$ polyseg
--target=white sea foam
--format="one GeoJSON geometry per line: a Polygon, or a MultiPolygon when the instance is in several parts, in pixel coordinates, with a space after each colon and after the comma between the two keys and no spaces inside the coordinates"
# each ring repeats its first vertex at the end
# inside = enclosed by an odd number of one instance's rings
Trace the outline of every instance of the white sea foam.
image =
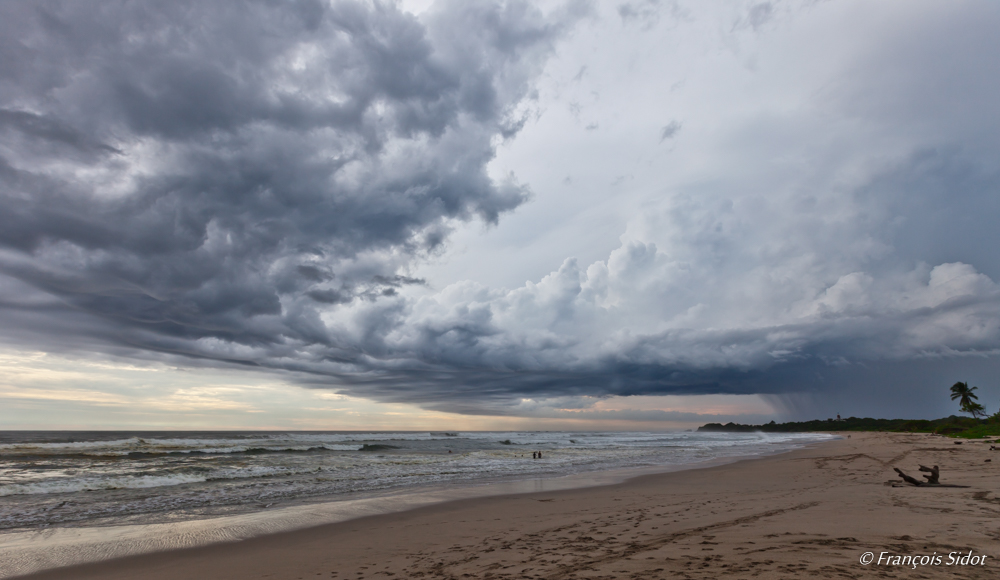
{"type": "Polygon", "coordinates": [[[828,437],[815,434],[511,432],[464,432],[455,434],[310,432],[306,433],[170,433],[114,434],[60,433],[25,435],[0,432],[0,529],[96,523],[163,521],[250,512],[269,505],[352,497],[356,494],[417,488],[428,485],[518,480],[615,469],[692,464],[699,461],[776,452],[828,437]],[[542,451],[542,460],[532,460],[532,451],[542,451]]]}
{"type": "Polygon", "coordinates": [[[37,483],[0,485],[0,496],[28,494],[42,494],[71,493],[84,491],[161,487],[190,483],[207,481],[204,477],[181,474],[165,476],[120,477],[94,478],[71,478],[52,480],[37,483]]]}
{"type": "MultiPolygon", "coordinates": [[[[43,534],[32,531],[9,531],[0,545],[0,560],[5,562],[0,578],[34,572],[43,569],[116,557],[236,540],[372,515],[400,511],[443,501],[503,494],[550,491],[616,483],[637,475],[682,469],[685,463],[626,469],[592,471],[557,477],[523,479],[484,485],[411,487],[367,497],[345,496],[337,501],[256,510],[238,515],[199,520],[175,521],[137,525],[115,525],[96,528],[76,527],[47,529],[43,534]]],[[[475,453],[505,466],[504,458],[515,454],[511,452],[481,451],[475,453]]],[[[820,440],[827,437],[780,438],[798,444],[820,440]]],[[[758,453],[774,452],[787,448],[758,448],[758,453]]],[[[586,449],[573,451],[586,458],[586,449]]],[[[729,461],[745,454],[729,454],[729,461]]],[[[716,464],[726,458],[711,458],[716,464]]]]}

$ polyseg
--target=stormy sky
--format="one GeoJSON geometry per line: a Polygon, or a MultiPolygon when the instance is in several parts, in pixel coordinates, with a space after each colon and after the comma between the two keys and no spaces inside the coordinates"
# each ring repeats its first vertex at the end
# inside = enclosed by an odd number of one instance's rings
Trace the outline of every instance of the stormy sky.
{"type": "MultiPolygon", "coordinates": [[[[270,396],[241,392],[242,404],[264,412],[283,397],[331,397],[440,417],[590,418],[623,421],[693,421],[703,417],[807,418],[843,415],[934,417],[955,413],[946,388],[959,379],[978,385],[987,411],[998,411],[1000,338],[1000,112],[1000,5],[989,2],[699,2],[640,0],[617,2],[389,2],[288,0],[262,2],[12,2],[0,4],[0,262],[0,396],[66,414],[87,413],[117,396],[73,396],[115,381],[82,378],[97,360],[123,370],[152,366],[281,383],[270,396]],[[44,384],[24,377],[47,366],[60,369],[44,384]]],[[[148,392],[178,392],[165,380],[147,383],[148,392]]]]}

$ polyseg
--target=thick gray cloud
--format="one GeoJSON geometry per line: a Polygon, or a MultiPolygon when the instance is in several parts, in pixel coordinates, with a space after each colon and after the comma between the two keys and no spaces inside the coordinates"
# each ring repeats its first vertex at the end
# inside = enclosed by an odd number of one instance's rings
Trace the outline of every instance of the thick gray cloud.
{"type": "MultiPolygon", "coordinates": [[[[566,5],[545,13],[528,3],[442,2],[417,18],[390,4],[357,2],[183,3],[34,2],[0,6],[0,314],[6,339],[53,349],[96,349],[132,356],[175,356],[208,364],[239,364],[287,370],[305,385],[454,412],[552,416],[572,397],[657,394],[764,393],[785,397],[791,413],[807,411],[790,393],[826,393],[841,403],[861,399],[844,394],[884,388],[883,406],[914,380],[939,381],[966,361],[988,375],[1000,350],[1000,264],[993,250],[1000,189],[1000,119],[995,114],[998,9],[984,4],[943,11],[929,2],[880,6],[856,29],[858,6],[783,2],[683,6],[677,2],[633,2],[612,6],[566,5]],[[552,177],[561,189],[530,181],[539,198],[569,192],[519,238],[528,238],[569,214],[576,199],[628,213],[619,243],[597,260],[558,259],[524,285],[508,288],[462,277],[444,284],[423,272],[423,263],[448,254],[450,235],[474,221],[502,228],[510,210],[527,211],[528,187],[495,167],[498,151],[534,139],[547,144],[520,166],[552,177]],[[530,132],[555,116],[557,105],[570,112],[555,145],[530,132]],[[603,35],[623,45],[593,52],[603,35]]],[[[512,269],[558,242],[542,240],[501,263],[481,256],[481,268],[512,269]]],[[[928,405],[907,412],[933,414],[928,405]]]]}
{"type": "Polygon", "coordinates": [[[526,4],[454,3],[442,6],[424,22],[385,3],[303,1],[284,3],[216,3],[50,2],[10,3],[3,5],[0,173],[0,269],[29,287],[38,300],[23,304],[25,288],[7,286],[9,335],[45,328],[117,345],[264,364],[269,361],[239,355],[241,348],[260,349],[264,357],[297,356],[297,349],[319,347],[322,359],[355,360],[365,348],[338,338],[318,317],[323,307],[393,296],[400,286],[422,282],[402,275],[412,258],[434,252],[447,236],[451,221],[477,218],[491,223],[524,201],[528,190],[514,182],[496,182],[485,173],[497,138],[511,138],[523,122],[518,111],[554,42],[576,16],[570,9],[548,19],[526,4]]]}

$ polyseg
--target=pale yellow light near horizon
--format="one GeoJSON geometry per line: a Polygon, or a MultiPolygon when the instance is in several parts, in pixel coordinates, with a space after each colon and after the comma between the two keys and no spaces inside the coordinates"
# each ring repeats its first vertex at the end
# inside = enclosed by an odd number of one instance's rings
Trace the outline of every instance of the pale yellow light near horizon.
{"type": "Polygon", "coordinates": [[[68,429],[151,430],[192,429],[409,430],[672,430],[690,428],[699,422],[637,421],[614,419],[597,419],[586,414],[607,411],[659,410],[706,414],[773,414],[773,408],[758,396],[652,396],[593,398],[593,404],[583,409],[553,409],[560,417],[473,416],[434,411],[403,403],[383,403],[338,393],[333,389],[311,389],[292,384],[276,373],[231,369],[181,367],[160,362],[118,360],[94,355],[75,356],[35,351],[0,350],[0,430],[29,429],[47,430],[68,429]]]}

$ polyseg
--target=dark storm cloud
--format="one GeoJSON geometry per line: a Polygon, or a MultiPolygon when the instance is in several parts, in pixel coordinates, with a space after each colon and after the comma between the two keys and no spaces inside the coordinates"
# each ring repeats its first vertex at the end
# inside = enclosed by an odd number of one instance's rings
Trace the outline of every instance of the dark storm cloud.
{"type": "MultiPolygon", "coordinates": [[[[590,284],[579,272],[564,266],[561,279],[548,279],[532,292],[516,291],[507,296],[461,302],[452,296],[449,303],[454,319],[438,309],[408,318],[403,326],[414,333],[409,341],[393,341],[394,364],[400,367],[344,378],[346,384],[380,400],[417,403],[435,410],[473,414],[532,415],[519,401],[523,396],[544,400],[552,397],[729,394],[766,394],[854,392],[886,378],[871,370],[892,368],[896,375],[907,364],[926,367],[929,361],[951,360],[946,366],[953,370],[963,365],[953,359],[983,358],[1000,350],[1000,288],[967,266],[945,265],[892,290],[869,287],[867,298],[855,295],[841,301],[838,288],[855,283],[851,276],[817,299],[812,314],[795,323],[740,330],[679,330],[635,336],[609,344],[607,337],[596,337],[602,346],[588,345],[585,336],[596,328],[583,324],[600,308],[586,302],[590,284]],[[547,329],[562,325],[569,340],[552,334],[540,340],[527,321],[537,317],[536,323],[547,329]],[[510,322],[500,322],[501,312],[510,322]]],[[[322,378],[306,382],[321,388],[327,385],[322,378]]],[[[845,402],[845,412],[864,413],[845,402]]],[[[939,369],[924,376],[945,376],[939,369]]]]}
{"type": "MultiPolygon", "coordinates": [[[[88,157],[92,157],[96,154],[113,153],[121,154],[121,151],[108,145],[90,140],[80,132],[65,123],[44,116],[22,111],[0,109],[0,126],[3,130],[20,132],[22,137],[29,137],[20,144],[26,146],[39,145],[62,149],[61,153],[66,154],[68,149],[88,157]]],[[[8,135],[9,140],[17,137],[8,135]]]]}
{"type": "MultiPolygon", "coordinates": [[[[619,116],[642,115],[640,142],[651,147],[649,119],[683,118],[694,172],[664,188],[644,182],[650,193],[610,256],[585,266],[570,258],[543,279],[509,290],[462,281],[440,288],[417,276],[415,264],[442,251],[455,224],[476,219],[491,225],[527,199],[528,189],[513,177],[498,182],[486,171],[499,145],[525,128],[543,65],[588,6],[572,3],[546,16],[526,2],[445,2],[417,18],[383,2],[230,3],[38,2],[0,4],[0,323],[5,341],[55,350],[100,350],[123,356],[174,357],[190,364],[251,366],[286,372],[304,385],[451,412],[548,417],[571,415],[566,400],[618,395],[855,392],[883,371],[902,381],[908,361],[936,380],[957,360],[992,360],[1000,350],[1000,272],[993,243],[1000,177],[992,68],[997,14],[954,11],[944,22],[929,10],[896,37],[882,37],[865,53],[797,93],[803,66],[784,45],[763,56],[744,55],[799,16],[786,2],[719,8],[709,29],[731,33],[703,64],[735,54],[740,74],[723,65],[716,84],[681,111],[614,110],[601,125],[620,132],[619,116]],[[731,80],[759,69],[769,75],[743,98],[731,80]]],[[[606,15],[617,31],[655,41],[662,13],[677,23],[690,17],[673,2],[629,2],[606,15]]],[[[590,418],[687,421],[687,415],[635,412],[590,418]]],[[[574,84],[587,83],[601,69],[573,62],[574,84]]],[[[691,64],[691,84],[711,84],[712,70],[700,75],[691,64]]],[[[660,128],[660,142],[678,135],[680,121],[660,128]]],[[[844,38],[837,28],[833,44],[816,43],[816,59],[844,38]]],[[[622,154],[657,165],[647,151],[622,154]]],[[[639,166],[620,166],[611,175],[640,173],[639,166]]]]}
{"type": "Polygon", "coordinates": [[[448,234],[450,220],[481,219],[489,223],[526,200],[527,190],[514,182],[496,183],[486,173],[496,135],[511,137],[523,123],[516,110],[556,40],[586,6],[570,6],[548,19],[525,3],[445,3],[423,22],[388,3],[302,1],[296,2],[49,2],[5,3],[2,7],[0,115],[0,269],[21,283],[3,289],[36,295],[30,306],[5,295],[8,339],[49,333],[77,335],[80,344],[128,347],[270,366],[274,357],[295,357],[298,349],[321,348],[320,359],[356,360],[364,348],[348,344],[319,319],[324,307],[390,298],[403,286],[424,283],[401,273],[413,258],[436,250],[448,234]]]}

